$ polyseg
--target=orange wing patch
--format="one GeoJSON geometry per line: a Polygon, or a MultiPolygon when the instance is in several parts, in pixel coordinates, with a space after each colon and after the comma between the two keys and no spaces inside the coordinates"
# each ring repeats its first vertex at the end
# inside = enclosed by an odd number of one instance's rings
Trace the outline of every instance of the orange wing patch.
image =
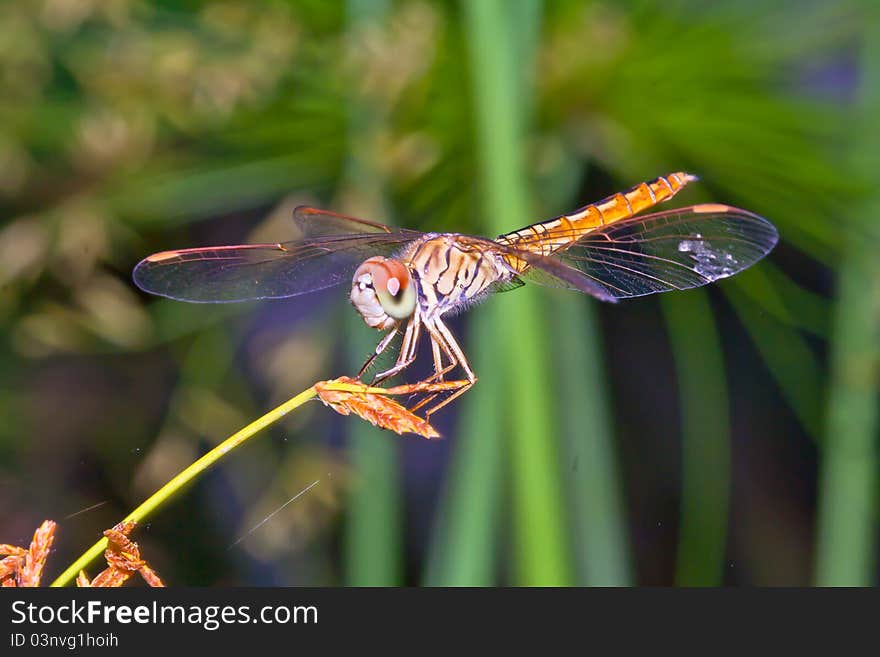
{"type": "Polygon", "coordinates": [[[732,210],[731,206],[720,204],[700,204],[691,207],[692,211],[699,214],[712,213],[723,213],[732,210]]]}

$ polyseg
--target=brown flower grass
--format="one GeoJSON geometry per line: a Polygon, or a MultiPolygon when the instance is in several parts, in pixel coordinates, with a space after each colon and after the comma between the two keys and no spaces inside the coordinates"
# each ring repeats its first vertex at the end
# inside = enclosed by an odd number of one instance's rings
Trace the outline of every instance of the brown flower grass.
{"type": "Polygon", "coordinates": [[[411,386],[400,386],[396,388],[374,388],[348,377],[341,377],[335,380],[316,383],[314,387],[318,397],[324,404],[343,415],[354,414],[376,426],[394,431],[398,434],[411,433],[430,439],[440,437],[439,433],[424,419],[416,415],[389,396],[393,394],[414,394],[427,391],[421,387],[411,386]]]}
{"type": "Polygon", "coordinates": [[[45,520],[35,532],[29,548],[24,548],[0,543],[0,555],[6,555],[0,562],[0,586],[7,587],[39,587],[42,576],[43,570],[54,540],[54,536],[57,525],[54,521],[45,520]]]}
{"type": "MultiPolygon", "coordinates": [[[[77,578],[77,586],[106,587],[120,587],[137,571],[148,585],[155,587],[164,587],[162,581],[149,565],[141,558],[139,545],[128,538],[137,523],[130,521],[120,523],[111,529],[105,531],[104,535],[108,540],[108,546],[104,553],[109,567],[91,581],[82,570],[77,578]]],[[[46,562],[53,544],[57,523],[51,520],[45,520],[36,531],[28,549],[0,543],[0,587],[39,587],[46,562]]]]}
{"type": "Polygon", "coordinates": [[[144,581],[151,587],[164,587],[164,584],[154,570],[141,558],[139,545],[129,539],[129,535],[138,523],[132,521],[123,521],[112,528],[103,532],[104,536],[108,538],[108,546],[105,552],[105,558],[109,566],[90,581],[85,572],[81,570],[76,580],[77,587],[120,587],[136,572],[140,574],[144,581]]]}

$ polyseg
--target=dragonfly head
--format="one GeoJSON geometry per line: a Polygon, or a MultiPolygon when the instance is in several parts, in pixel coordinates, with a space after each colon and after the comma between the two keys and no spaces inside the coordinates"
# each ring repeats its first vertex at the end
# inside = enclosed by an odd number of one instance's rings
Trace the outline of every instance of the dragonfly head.
{"type": "Polygon", "coordinates": [[[369,326],[379,329],[389,329],[396,325],[398,321],[409,317],[413,314],[416,304],[416,294],[415,285],[405,264],[399,260],[381,257],[372,257],[361,264],[354,274],[350,298],[355,307],[369,326]]]}

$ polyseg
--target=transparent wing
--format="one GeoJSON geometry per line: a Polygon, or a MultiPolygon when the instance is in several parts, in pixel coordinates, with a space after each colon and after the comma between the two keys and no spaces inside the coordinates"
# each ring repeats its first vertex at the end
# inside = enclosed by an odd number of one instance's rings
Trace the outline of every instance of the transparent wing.
{"type": "Polygon", "coordinates": [[[549,287],[555,287],[579,290],[605,301],[616,302],[616,298],[601,283],[582,271],[563,262],[555,256],[548,257],[485,238],[466,235],[457,235],[456,241],[459,248],[481,251],[485,253],[493,252],[498,254],[510,268],[511,278],[506,281],[499,281],[490,287],[490,292],[501,292],[510,290],[523,285],[522,281],[528,281],[549,287]]]}
{"type": "Polygon", "coordinates": [[[386,226],[309,208],[296,208],[295,217],[306,235],[303,239],[285,243],[211,247],[162,252],[149,256],[136,266],[133,273],[134,282],[144,291],[182,301],[209,303],[221,303],[276,298],[286,298],[350,282],[355,269],[366,258],[378,255],[391,255],[422,234],[417,231],[391,229],[386,226]]]}
{"type": "Polygon", "coordinates": [[[387,233],[402,232],[382,224],[340,214],[307,206],[297,206],[293,212],[293,219],[305,237],[338,236],[347,236],[363,233],[387,233]]]}
{"type": "Polygon", "coordinates": [[[769,253],[778,241],[778,233],[770,222],[748,211],[720,204],[704,204],[635,218],[617,223],[590,233],[553,258],[582,273],[616,298],[634,297],[672,290],[681,290],[700,286],[734,275],[755,263],[769,253]]]}

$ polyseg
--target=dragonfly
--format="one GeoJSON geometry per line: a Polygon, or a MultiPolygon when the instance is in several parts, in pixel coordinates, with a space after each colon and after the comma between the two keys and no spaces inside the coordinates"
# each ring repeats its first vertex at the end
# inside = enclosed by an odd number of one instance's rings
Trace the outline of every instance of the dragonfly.
{"type": "Polygon", "coordinates": [[[356,376],[358,381],[397,337],[402,336],[395,363],[373,377],[372,386],[402,373],[415,361],[421,338],[429,338],[434,372],[416,385],[432,392],[409,410],[426,407],[426,418],[470,389],[478,379],[444,318],[468,308],[493,293],[511,290],[528,283],[578,291],[606,302],[699,287],[741,272],[766,256],[779,240],[774,224],[749,211],[714,202],[642,215],[638,214],[673,197],[696,176],[675,171],[565,214],[491,239],[454,232],[426,232],[394,227],[307,206],[297,207],[292,215],[303,236],[293,241],[171,250],[149,255],[133,269],[134,283],[146,292],[192,303],[220,303],[289,298],[349,282],[349,299],[368,326],[385,333],[356,376]]]}

